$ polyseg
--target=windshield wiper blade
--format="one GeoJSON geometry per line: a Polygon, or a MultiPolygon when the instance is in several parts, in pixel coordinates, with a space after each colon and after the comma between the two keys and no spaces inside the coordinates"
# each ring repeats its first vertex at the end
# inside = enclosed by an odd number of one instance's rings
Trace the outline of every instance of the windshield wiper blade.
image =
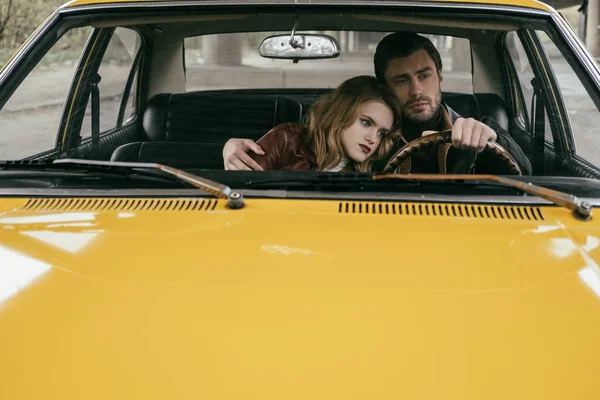
{"type": "Polygon", "coordinates": [[[398,179],[410,181],[418,181],[422,180],[429,181],[455,181],[459,180],[472,181],[493,181],[522,191],[549,201],[559,206],[564,207],[570,210],[575,218],[582,221],[589,221],[592,217],[592,206],[587,202],[581,200],[574,195],[539,186],[528,182],[524,182],[502,176],[490,175],[450,174],[446,175],[428,174],[374,174],[372,180],[381,180],[398,179]]]}
{"type": "MultiPolygon", "coordinates": [[[[279,185],[300,186],[317,186],[321,185],[356,184],[367,183],[371,181],[372,173],[344,173],[340,172],[334,173],[325,173],[321,172],[309,173],[306,172],[289,174],[290,171],[285,171],[285,174],[274,177],[270,176],[265,179],[245,179],[243,185],[247,187],[255,188],[259,187],[279,185]]],[[[252,178],[256,177],[257,173],[253,172],[252,178]]]]}
{"type": "Polygon", "coordinates": [[[125,168],[129,170],[142,169],[159,170],[181,181],[185,182],[206,192],[218,198],[227,199],[227,206],[232,209],[244,208],[244,200],[241,193],[232,190],[229,186],[165,165],[154,163],[121,162],[73,159],[56,159],[49,163],[39,164],[40,167],[49,167],[72,166],[84,168],[89,168],[101,170],[103,168],[118,167],[125,168]]]}

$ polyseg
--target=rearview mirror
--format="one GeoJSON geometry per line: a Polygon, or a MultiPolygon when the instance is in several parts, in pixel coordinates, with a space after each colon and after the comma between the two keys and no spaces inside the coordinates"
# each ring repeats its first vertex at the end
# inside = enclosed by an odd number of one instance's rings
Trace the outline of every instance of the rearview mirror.
{"type": "Polygon", "coordinates": [[[291,35],[276,35],[265,38],[259,47],[259,54],[263,57],[267,58],[286,59],[291,59],[295,62],[301,59],[322,59],[339,57],[340,49],[338,42],[333,37],[325,35],[307,34],[293,34],[291,35]]]}

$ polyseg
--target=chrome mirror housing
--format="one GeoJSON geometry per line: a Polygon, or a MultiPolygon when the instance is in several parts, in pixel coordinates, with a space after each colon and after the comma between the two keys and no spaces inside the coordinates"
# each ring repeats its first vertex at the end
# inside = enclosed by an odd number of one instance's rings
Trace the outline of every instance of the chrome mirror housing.
{"type": "Polygon", "coordinates": [[[277,35],[268,37],[263,40],[259,47],[259,53],[262,57],[280,59],[290,59],[296,61],[304,59],[325,59],[338,57],[340,53],[340,47],[336,39],[328,35],[306,34],[296,34],[292,33],[291,35],[277,35]]]}

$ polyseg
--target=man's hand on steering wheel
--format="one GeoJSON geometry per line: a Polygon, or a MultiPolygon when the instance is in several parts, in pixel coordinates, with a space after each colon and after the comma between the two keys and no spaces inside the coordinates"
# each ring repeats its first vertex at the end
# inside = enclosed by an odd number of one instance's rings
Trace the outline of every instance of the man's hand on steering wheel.
{"type": "MultiPolygon", "coordinates": [[[[388,161],[383,170],[387,173],[410,173],[415,170],[419,171],[424,163],[430,163],[436,159],[440,163],[440,145],[452,143],[454,130],[446,130],[448,131],[435,132],[425,131],[422,137],[414,140],[407,144],[396,152],[388,161]]],[[[504,148],[494,141],[484,141],[484,149],[477,158],[478,164],[478,173],[501,175],[522,175],[522,171],[518,163],[512,155],[504,148]]],[[[470,173],[473,166],[465,164],[470,170],[460,173],[470,173]]],[[[478,134],[480,139],[487,136],[484,132],[478,134]]],[[[462,164],[455,159],[453,167],[462,164]]],[[[446,163],[446,168],[439,170],[448,171],[450,167],[446,163]]],[[[444,162],[447,162],[448,152],[444,156],[444,162]]]]}
{"type": "Polygon", "coordinates": [[[472,118],[459,118],[453,123],[452,134],[452,144],[455,148],[475,150],[480,153],[485,149],[487,142],[496,140],[497,136],[496,132],[483,123],[472,118]]]}

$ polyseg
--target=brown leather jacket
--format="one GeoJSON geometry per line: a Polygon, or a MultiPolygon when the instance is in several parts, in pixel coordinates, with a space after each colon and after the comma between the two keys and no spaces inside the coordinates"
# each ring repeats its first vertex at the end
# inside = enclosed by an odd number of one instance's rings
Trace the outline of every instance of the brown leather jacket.
{"type": "Polygon", "coordinates": [[[315,155],[304,143],[304,139],[307,131],[304,126],[294,123],[284,123],[273,128],[257,141],[266,154],[262,155],[251,154],[251,157],[265,170],[313,170],[316,168],[315,155]]]}

